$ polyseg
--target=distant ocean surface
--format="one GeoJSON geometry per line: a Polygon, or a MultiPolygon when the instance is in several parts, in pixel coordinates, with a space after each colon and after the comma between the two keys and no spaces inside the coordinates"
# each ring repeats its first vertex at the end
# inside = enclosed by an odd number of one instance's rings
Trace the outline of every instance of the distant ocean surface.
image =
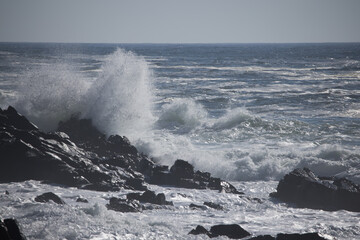
{"type": "Polygon", "coordinates": [[[125,135],[143,152],[155,158],[158,162],[170,165],[180,157],[193,163],[195,167],[231,181],[278,180],[296,167],[308,167],[316,173],[323,176],[335,175],[348,177],[360,183],[360,43],[308,44],[150,44],[66,44],[44,43],[0,43],[0,107],[12,105],[41,128],[47,131],[55,130],[58,122],[67,119],[73,114],[92,119],[94,124],[105,133],[125,135]]]}

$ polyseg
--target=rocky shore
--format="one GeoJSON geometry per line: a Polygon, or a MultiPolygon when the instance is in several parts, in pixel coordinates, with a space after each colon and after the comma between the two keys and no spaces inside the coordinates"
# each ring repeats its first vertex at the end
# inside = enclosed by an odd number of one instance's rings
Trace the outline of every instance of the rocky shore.
{"type": "MultiPolygon", "coordinates": [[[[117,135],[106,136],[93,126],[90,119],[80,119],[75,116],[65,122],[60,122],[57,131],[48,133],[43,132],[10,106],[5,110],[0,109],[0,157],[1,161],[0,178],[0,183],[19,182],[30,180],[38,180],[42,182],[103,192],[115,192],[133,190],[123,198],[110,198],[106,208],[111,211],[126,212],[134,212],[151,211],[151,209],[172,207],[173,203],[167,200],[163,193],[156,193],[148,189],[149,184],[192,189],[200,189],[238,195],[261,203],[261,200],[245,195],[230,183],[219,178],[213,177],[210,173],[197,170],[187,161],[180,159],[176,160],[172,166],[160,165],[148,156],[141,153],[130,142],[126,137],[117,135]]],[[[279,183],[276,193],[271,194],[272,197],[284,202],[295,203],[297,207],[304,207],[335,211],[341,209],[351,211],[360,212],[360,187],[347,179],[326,178],[319,178],[308,169],[297,169],[284,177],[279,183]]],[[[207,230],[201,226],[197,227],[188,234],[204,234],[210,237],[224,236],[237,239],[324,239],[316,233],[302,234],[294,234],[271,236],[253,236],[236,224],[221,226],[214,226],[207,230]]],[[[36,202],[64,204],[66,203],[54,193],[49,192],[40,196],[34,196],[36,202]]],[[[212,208],[222,211],[222,205],[205,201],[203,205],[192,204],[188,207],[196,209],[212,208]]],[[[1,224],[1,234],[6,234],[9,228],[4,220],[1,224]]],[[[8,239],[25,239],[19,229],[20,238],[9,237],[8,239]]],[[[88,200],[79,198],[80,203],[88,200]]]]}

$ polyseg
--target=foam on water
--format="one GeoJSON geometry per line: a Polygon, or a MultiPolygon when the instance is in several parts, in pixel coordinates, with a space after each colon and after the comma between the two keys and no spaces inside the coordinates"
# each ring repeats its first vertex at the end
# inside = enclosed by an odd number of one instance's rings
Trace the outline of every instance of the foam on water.
{"type": "Polygon", "coordinates": [[[98,75],[95,81],[85,77],[76,69],[66,62],[57,62],[53,64],[42,65],[25,72],[22,81],[17,90],[18,92],[17,98],[13,103],[17,109],[42,129],[47,131],[56,129],[58,122],[67,119],[73,114],[78,114],[85,118],[91,118],[96,127],[107,134],[119,134],[131,136],[135,135],[137,130],[142,131],[152,123],[152,116],[151,107],[152,103],[151,78],[151,73],[144,58],[138,56],[130,52],[119,49],[105,58],[98,75]]]}
{"type": "MultiPolygon", "coordinates": [[[[316,83],[305,83],[300,79],[305,75],[318,81],[321,74],[329,69],[314,72],[313,67],[243,66],[205,66],[199,68],[208,71],[221,68],[225,75],[214,76],[208,73],[200,75],[192,71],[193,77],[186,76],[182,81],[183,74],[162,78],[153,76],[150,64],[143,57],[118,48],[113,53],[106,55],[85,57],[85,61],[79,68],[65,60],[42,64],[35,64],[31,61],[31,68],[20,77],[22,81],[17,90],[17,100],[11,102],[22,113],[44,130],[54,130],[60,120],[65,120],[73,114],[80,114],[81,117],[90,118],[99,129],[109,135],[114,134],[126,135],[141,151],[153,157],[162,163],[170,165],[178,158],[188,160],[197,168],[229,180],[263,180],[280,179],[283,175],[297,167],[309,167],[319,175],[350,174],[355,180],[359,174],[355,173],[359,166],[355,164],[360,158],[359,150],[348,145],[342,145],[341,141],[350,137],[346,135],[350,128],[340,132],[341,128],[327,123],[312,124],[301,120],[302,116],[345,116],[346,112],[339,108],[334,112],[332,107],[313,110],[317,102],[328,101],[329,97],[343,97],[350,94],[357,95],[356,90],[338,89],[339,82],[326,85],[316,83]],[[251,80],[245,82],[236,80],[225,81],[230,75],[226,75],[226,71],[235,69],[260,74],[272,72],[277,76],[282,75],[288,79],[297,78],[297,82],[275,81],[252,84],[251,80]],[[313,104],[307,109],[301,104],[292,103],[300,100],[313,104]],[[91,76],[85,70],[91,65],[91,76]],[[292,118],[293,113],[298,115],[300,120],[292,118]],[[152,87],[153,82],[157,83],[156,88],[152,87]],[[241,95],[252,96],[243,99],[241,95]],[[245,107],[248,102],[251,107],[245,107]],[[222,99],[218,103],[215,99],[222,99]],[[157,108],[152,107],[157,103],[157,108]]],[[[67,59],[80,59],[82,55],[71,56],[67,59]]],[[[0,99],[9,99],[3,90],[0,99]]],[[[330,77],[333,72],[326,72],[326,78],[330,77]]],[[[161,64],[166,64],[168,60],[161,59],[161,64]]],[[[356,107],[352,107],[349,111],[356,111],[356,107]]],[[[355,124],[352,129],[357,132],[355,124]]],[[[193,65],[188,68],[198,68],[193,65]]]]}

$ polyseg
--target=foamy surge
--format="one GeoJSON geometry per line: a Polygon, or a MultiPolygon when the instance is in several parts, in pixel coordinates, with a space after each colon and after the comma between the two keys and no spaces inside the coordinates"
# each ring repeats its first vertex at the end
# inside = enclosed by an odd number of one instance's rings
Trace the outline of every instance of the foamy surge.
{"type": "Polygon", "coordinates": [[[107,134],[118,134],[128,136],[139,150],[156,158],[161,163],[171,165],[176,159],[181,158],[189,161],[197,168],[229,180],[266,180],[277,179],[297,167],[309,167],[319,175],[329,175],[350,176],[356,180],[360,180],[358,160],[360,156],[359,150],[327,142],[327,135],[320,127],[293,120],[274,120],[252,113],[244,108],[229,109],[220,117],[211,116],[203,105],[189,98],[178,98],[154,111],[153,104],[152,74],[148,64],[143,57],[119,49],[106,57],[94,80],[87,77],[79,70],[65,62],[49,65],[44,65],[26,72],[19,87],[15,107],[43,130],[54,130],[59,121],[68,119],[73,113],[85,118],[91,118],[96,126],[107,134]]]}
{"type": "Polygon", "coordinates": [[[14,104],[17,109],[42,129],[47,131],[55,129],[59,121],[68,119],[73,114],[78,114],[85,118],[91,118],[96,126],[101,130],[107,134],[113,134],[132,135],[137,130],[142,131],[148,127],[152,122],[152,115],[151,110],[152,98],[150,89],[151,79],[151,74],[147,62],[141,57],[129,52],[119,49],[105,59],[98,77],[95,81],[93,81],[80,74],[79,71],[66,62],[58,63],[50,65],[42,65],[38,68],[26,72],[18,89],[19,94],[14,104]]]}

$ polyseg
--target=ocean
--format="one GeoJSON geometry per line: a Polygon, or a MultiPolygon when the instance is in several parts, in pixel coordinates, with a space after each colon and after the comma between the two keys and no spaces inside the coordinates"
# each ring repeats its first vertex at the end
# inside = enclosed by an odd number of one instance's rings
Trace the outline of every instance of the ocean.
{"type": "MultiPolygon", "coordinates": [[[[128,213],[128,220],[124,219],[125,214],[108,213],[100,200],[84,208],[74,203],[63,209],[54,206],[48,207],[47,212],[29,200],[29,193],[47,190],[48,186],[35,181],[7,184],[0,184],[0,190],[10,189],[18,195],[5,198],[0,206],[0,216],[13,214],[20,220],[31,239],[188,239],[187,233],[198,224],[226,222],[235,222],[257,234],[272,234],[285,231],[298,232],[318,231],[338,239],[358,239],[360,235],[359,215],[345,211],[327,212],[316,210],[290,208],[269,199],[268,194],[276,188],[277,181],[295,168],[308,167],[318,175],[347,177],[360,184],[360,43],[276,44],[72,44],[50,43],[0,43],[0,107],[4,108],[11,105],[46,132],[55,130],[59,121],[65,120],[74,114],[91,119],[96,127],[108,135],[114,134],[125,135],[142,152],[154,158],[158,163],[170,165],[177,159],[187,160],[198,169],[232,182],[242,190],[265,200],[264,204],[248,202],[244,200],[215,193],[204,193],[199,190],[186,190],[188,198],[178,194],[177,188],[152,187],[165,193],[180,211],[175,213],[170,210],[160,210],[142,215],[128,213]],[[226,202],[229,212],[220,214],[209,210],[200,214],[183,207],[190,199],[196,201],[207,199],[226,202]],[[71,224],[73,215],[83,224],[58,230],[57,225],[71,224]],[[54,223],[47,222],[54,216],[54,223]],[[176,219],[182,219],[180,225],[176,219]]],[[[79,190],[58,188],[59,194],[71,199],[80,194],[79,190]]],[[[99,193],[82,190],[82,194],[94,199],[99,193]]],[[[103,199],[109,199],[110,194],[103,194],[103,199]]]]}

